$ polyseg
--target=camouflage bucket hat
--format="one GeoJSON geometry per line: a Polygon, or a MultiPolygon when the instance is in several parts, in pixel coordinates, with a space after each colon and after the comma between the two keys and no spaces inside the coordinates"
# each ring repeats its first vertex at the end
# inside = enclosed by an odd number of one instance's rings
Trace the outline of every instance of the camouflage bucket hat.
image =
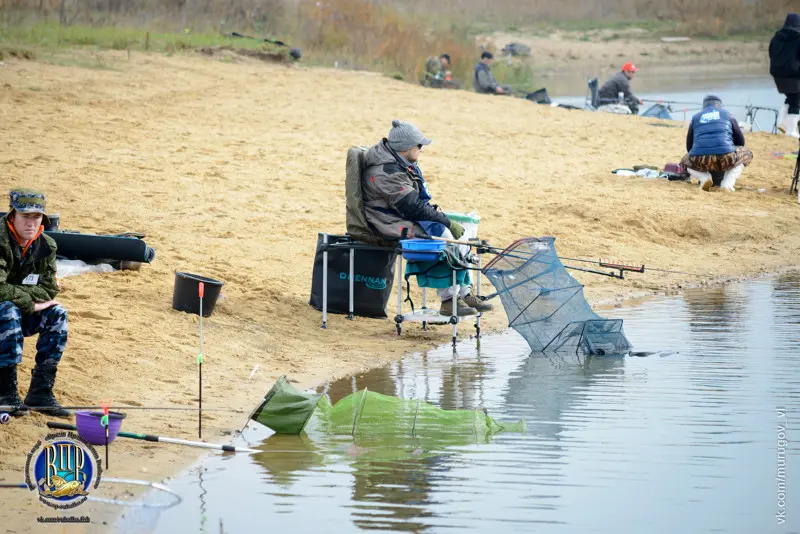
{"type": "Polygon", "coordinates": [[[49,219],[46,214],[46,197],[44,193],[36,190],[24,188],[19,188],[10,190],[9,195],[9,215],[15,211],[22,213],[41,213],[43,216],[43,225],[49,225],[49,219]]]}

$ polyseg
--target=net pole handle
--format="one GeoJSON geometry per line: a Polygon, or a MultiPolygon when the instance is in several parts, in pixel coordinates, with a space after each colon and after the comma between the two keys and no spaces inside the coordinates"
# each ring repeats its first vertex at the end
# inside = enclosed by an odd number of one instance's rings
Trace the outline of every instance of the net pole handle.
{"type": "Polygon", "coordinates": [[[481,242],[476,238],[472,238],[479,242],[477,243],[471,243],[468,241],[462,241],[445,238],[441,237],[431,236],[430,239],[439,241],[443,241],[449,243],[461,245],[476,246],[481,242]]]}

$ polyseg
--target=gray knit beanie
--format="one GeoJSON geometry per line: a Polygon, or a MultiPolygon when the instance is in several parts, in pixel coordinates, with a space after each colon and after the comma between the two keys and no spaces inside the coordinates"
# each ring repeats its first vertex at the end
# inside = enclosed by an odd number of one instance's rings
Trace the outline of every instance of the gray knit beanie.
{"type": "Polygon", "coordinates": [[[391,129],[388,135],[388,143],[391,148],[398,152],[404,152],[419,144],[426,145],[430,144],[431,140],[425,137],[419,129],[410,123],[393,120],[391,129]]]}

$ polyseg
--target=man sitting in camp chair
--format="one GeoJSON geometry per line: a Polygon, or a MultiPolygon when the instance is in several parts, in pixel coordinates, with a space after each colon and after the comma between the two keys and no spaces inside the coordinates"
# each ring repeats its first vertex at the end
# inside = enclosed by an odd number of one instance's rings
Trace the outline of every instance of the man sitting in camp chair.
{"type": "Polygon", "coordinates": [[[500,85],[491,70],[491,65],[494,59],[493,53],[484,50],[481,55],[480,61],[474,66],[474,74],[473,85],[476,93],[487,94],[512,95],[513,91],[510,86],[500,85]]]}
{"type": "Polygon", "coordinates": [[[620,114],[632,114],[637,115],[639,111],[639,105],[644,102],[631,92],[630,82],[633,78],[638,69],[633,63],[625,63],[622,67],[621,71],[617,73],[604,83],[597,92],[597,101],[598,111],[620,114]],[[622,100],[619,99],[622,94],[622,100]]]}
{"type": "MultiPolygon", "coordinates": [[[[388,136],[370,148],[366,153],[362,178],[364,209],[367,221],[375,232],[386,239],[399,240],[406,229],[408,238],[433,236],[459,240],[464,235],[464,228],[456,222],[449,219],[437,206],[430,203],[431,196],[417,163],[423,147],[431,143],[420,130],[410,123],[394,120],[388,136]]],[[[492,309],[491,305],[483,302],[472,294],[470,285],[460,285],[458,297],[454,299],[450,276],[437,290],[442,302],[440,313],[447,316],[456,315],[460,316],[471,315],[492,309]],[[456,299],[455,314],[453,304],[456,299]]],[[[468,276],[469,271],[461,271],[468,276]]]]}

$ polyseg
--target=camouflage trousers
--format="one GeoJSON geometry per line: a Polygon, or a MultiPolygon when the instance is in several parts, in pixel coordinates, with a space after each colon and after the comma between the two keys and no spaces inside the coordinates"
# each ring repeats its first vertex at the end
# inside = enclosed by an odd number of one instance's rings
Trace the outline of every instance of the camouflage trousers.
{"type": "Polygon", "coordinates": [[[752,162],[753,154],[751,150],[745,147],[737,146],[735,152],[717,155],[691,156],[685,154],[680,163],[685,168],[701,172],[723,172],[729,170],[738,165],[748,166],[752,162]]]}
{"type": "Polygon", "coordinates": [[[36,346],[37,352],[35,359],[37,365],[49,359],[59,362],[61,358],[67,342],[68,332],[67,311],[60,305],[52,306],[40,312],[23,316],[19,308],[10,301],[0,302],[0,368],[21,363],[22,359],[24,338],[39,334],[36,346]]]}

